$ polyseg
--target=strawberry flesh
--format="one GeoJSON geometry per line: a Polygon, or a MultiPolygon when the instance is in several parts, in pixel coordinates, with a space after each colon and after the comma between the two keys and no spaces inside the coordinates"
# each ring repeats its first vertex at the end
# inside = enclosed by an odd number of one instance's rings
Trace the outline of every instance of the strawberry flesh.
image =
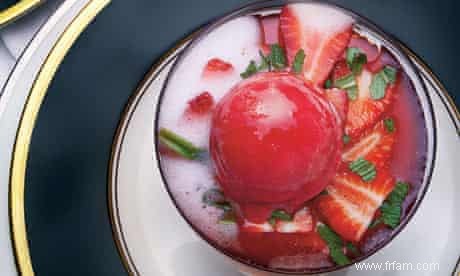
{"type": "Polygon", "coordinates": [[[200,94],[194,98],[190,100],[187,104],[187,108],[185,112],[186,116],[190,118],[194,116],[202,116],[210,113],[212,110],[214,106],[214,98],[209,92],[205,91],[200,94]]]}
{"type": "Polygon", "coordinates": [[[340,120],[340,123],[342,126],[346,119],[348,108],[348,97],[346,92],[340,89],[334,88],[330,89],[325,90],[325,96],[333,106],[337,112],[338,116],[340,120]]]}
{"type": "Polygon", "coordinates": [[[389,165],[389,161],[392,155],[393,146],[395,142],[396,134],[395,132],[390,132],[386,130],[383,121],[381,121],[368,133],[361,138],[358,142],[350,144],[345,150],[342,155],[342,160],[346,162],[351,162],[356,160],[359,158],[363,158],[373,163],[378,167],[384,167],[389,165]]]}
{"type": "Polygon", "coordinates": [[[332,80],[337,80],[347,76],[351,74],[352,72],[348,66],[346,60],[342,59],[343,60],[338,61],[335,66],[332,72],[332,80]]]}
{"type": "Polygon", "coordinates": [[[304,3],[286,5],[282,10],[280,16],[280,30],[289,63],[292,64],[296,54],[300,49],[304,50],[306,56],[304,64],[304,77],[317,85],[322,85],[328,76],[337,60],[341,57],[351,38],[353,19],[347,15],[333,8],[316,4],[304,3]]]}
{"type": "Polygon", "coordinates": [[[364,69],[359,77],[357,77],[358,93],[357,99],[349,101],[347,117],[345,128],[345,133],[352,138],[356,138],[366,130],[375,125],[384,115],[393,101],[399,77],[398,75],[396,82],[387,86],[384,98],[377,100],[372,99],[370,93],[370,86],[372,81],[373,75],[370,71],[364,69]]]}
{"type": "Polygon", "coordinates": [[[358,242],[366,231],[376,212],[384,200],[392,190],[395,184],[395,180],[387,170],[382,169],[377,172],[376,178],[371,182],[365,182],[358,176],[346,170],[336,176],[332,184],[327,187],[328,194],[320,197],[317,201],[317,208],[323,219],[329,226],[343,238],[348,241],[358,242]]]}
{"type": "Polygon", "coordinates": [[[219,76],[226,73],[230,73],[233,72],[234,68],[232,64],[221,59],[217,58],[211,58],[207,63],[202,73],[203,77],[210,77],[219,76]]]}

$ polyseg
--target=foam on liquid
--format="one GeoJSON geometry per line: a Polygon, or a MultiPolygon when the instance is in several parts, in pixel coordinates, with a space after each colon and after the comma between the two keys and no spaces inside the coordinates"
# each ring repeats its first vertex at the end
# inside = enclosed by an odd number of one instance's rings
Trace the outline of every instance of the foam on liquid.
{"type": "MultiPolygon", "coordinates": [[[[258,60],[260,40],[261,35],[257,19],[251,16],[247,16],[234,19],[217,28],[195,45],[178,65],[177,70],[171,78],[163,99],[162,108],[160,114],[160,127],[165,127],[183,136],[200,147],[208,148],[210,125],[210,120],[185,120],[183,114],[187,106],[187,102],[204,91],[208,91],[217,103],[235,84],[241,80],[240,73],[244,71],[250,60],[258,60]],[[234,72],[213,78],[202,78],[202,73],[207,62],[213,58],[218,58],[233,64],[234,72]]],[[[223,211],[210,207],[205,207],[202,202],[202,194],[215,185],[210,165],[176,158],[162,156],[162,165],[169,187],[181,209],[186,211],[185,215],[191,222],[196,227],[211,240],[215,241],[221,246],[229,246],[236,247],[237,229],[236,225],[224,225],[216,223],[223,211]]]]}

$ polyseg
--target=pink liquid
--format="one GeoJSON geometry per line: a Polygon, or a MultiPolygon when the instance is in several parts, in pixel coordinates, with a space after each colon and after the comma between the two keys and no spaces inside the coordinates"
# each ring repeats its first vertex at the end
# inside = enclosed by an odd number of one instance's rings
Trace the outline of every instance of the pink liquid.
{"type": "MultiPolygon", "coordinates": [[[[233,255],[250,263],[256,263],[263,266],[291,271],[333,266],[324,243],[314,232],[307,235],[300,233],[289,234],[272,232],[268,233],[247,233],[238,232],[237,226],[217,226],[215,222],[220,213],[212,208],[199,209],[202,193],[214,185],[211,165],[190,164],[185,161],[165,157],[162,161],[171,189],[185,215],[200,232],[209,240],[233,255]],[[178,175],[179,171],[187,171],[188,176],[178,175]],[[187,184],[196,180],[196,184],[187,184]]],[[[410,80],[404,75],[399,85],[396,98],[388,112],[383,117],[391,117],[395,120],[396,130],[396,139],[391,162],[391,170],[396,179],[411,183],[410,191],[404,203],[402,222],[407,213],[418,194],[422,181],[425,168],[427,147],[427,136],[422,109],[410,80]]],[[[234,75],[226,76],[219,79],[228,83],[226,89],[221,89],[222,85],[217,84],[218,77],[211,82],[197,85],[197,91],[192,91],[187,87],[178,90],[185,91],[189,90],[188,95],[177,95],[184,103],[196,97],[193,93],[205,90],[210,92],[217,101],[222,97],[231,85],[239,80],[238,72],[242,72],[249,59],[257,57],[258,51],[252,50],[244,44],[236,50],[242,53],[242,57],[228,59],[238,63],[234,75]],[[251,51],[251,56],[247,56],[247,51],[251,51]]],[[[170,126],[174,120],[162,121],[162,126],[170,128],[176,127],[178,132],[201,146],[208,147],[207,143],[209,124],[198,121],[187,121],[187,127],[178,123],[174,126],[170,126]]],[[[364,52],[371,56],[368,66],[370,71],[375,72],[385,65],[399,66],[394,58],[384,50],[380,55],[376,54],[376,47],[366,42],[366,39],[355,36],[350,45],[354,47],[364,47],[364,52]]],[[[394,231],[385,227],[379,226],[368,231],[358,244],[361,254],[365,254],[389,239],[394,231]]],[[[276,43],[278,26],[274,16],[270,16],[268,24],[261,25],[271,29],[270,36],[263,37],[267,40],[259,45],[263,50],[266,43],[276,43]]],[[[178,104],[177,114],[182,115],[183,111],[178,104]]],[[[253,24],[252,20],[248,20],[246,28],[253,24]]],[[[206,60],[201,61],[204,65],[206,60]]],[[[208,59],[216,56],[209,56],[208,59]]]]}

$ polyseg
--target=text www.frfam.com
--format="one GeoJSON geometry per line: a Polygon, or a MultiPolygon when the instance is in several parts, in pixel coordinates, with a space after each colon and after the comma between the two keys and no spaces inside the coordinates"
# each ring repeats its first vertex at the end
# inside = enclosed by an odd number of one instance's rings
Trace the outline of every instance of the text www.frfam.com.
{"type": "Polygon", "coordinates": [[[355,268],[358,270],[384,271],[439,271],[439,263],[420,263],[398,262],[395,261],[391,262],[388,261],[384,263],[355,263],[355,268]]]}

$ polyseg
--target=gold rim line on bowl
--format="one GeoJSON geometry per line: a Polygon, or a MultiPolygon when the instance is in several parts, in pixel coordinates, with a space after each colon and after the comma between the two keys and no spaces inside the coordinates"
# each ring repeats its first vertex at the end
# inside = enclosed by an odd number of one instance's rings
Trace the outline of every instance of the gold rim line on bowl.
{"type": "Polygon", "coordinates": [[[19,18],[36,7],[44,1],[42,0],[22,0],[17,3],[0,12],[0,27],[2,27],[15,20],[19,18]]]}
{"type": "MultiPolygon", "coordinates": [[[[131,259],[128,247],[124,239],[121,225],[116,210],[118,205],[113,199],[113,193],[116,192],[115,188],[117,180],[113,178],[117,174],[122,142],[129,122],[132,114],[140,99],[146,91],[148,84],[155,80],[154,75],[158,73],[160,68],[170,59],[175,58],[178,54],[178,50],[193,39],[193,37],[203,28],[200,28],[179,42],[159,58],[150,69],[139,84],[138,87],[129,98],[121,116],[119,122],[111,147],[111,154],[108,175],[108,205],[112,227],[113,237],[117,246],[117,249],[123,264],[130,275],[139,275],[133,271],[137,271],[136,267],[131,259]],[[118,235],[117,231],[121,232],[118,235]]],[[[425,62],[402,42],[398,42],[406,54],[414,60],[431,78],[434,82],[434,85],[439,89],[443,96],[441,99],[448,109],[449,113],[453,113],[454,124],[460,123],[460,113],[452,98],[447,91],[445,87],[439,79],[425,62]]],[[[460,131],[456,125],[457,132],[460,131]]]]}
{"type": "Polygon", "coordinates": [[[31,89],[22,113],[14,145],[10,176],[10,193],[9,197],[10,213],[10,224],[13,242],[14,252],[20,275],[33,276],[34,274],[29,248],[25,218],[25,203],[24,199],[25,191],[25,176],[31,138],[40,107],[43,100],[58,68],[69,50],[79,36],[97,15],[111,0],[91,0],[82,9],[61,35],[48,55],[40,69],[31,89]]]}

